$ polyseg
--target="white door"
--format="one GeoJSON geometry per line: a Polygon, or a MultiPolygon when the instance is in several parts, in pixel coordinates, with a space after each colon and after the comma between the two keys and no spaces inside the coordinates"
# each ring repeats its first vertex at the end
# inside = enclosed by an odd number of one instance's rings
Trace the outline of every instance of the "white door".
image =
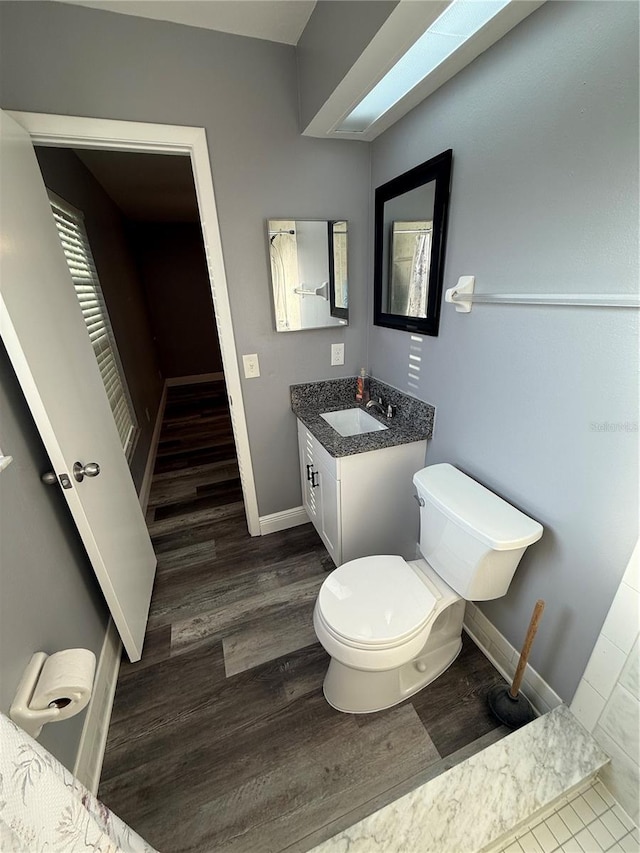
{"type": "Polygon", "coordinates": [[[2,189],[0,196],[0,333],[59,481],[66,480],[68,488],[61,487],[130,660],[140,660],[156,564],[156,559],[61,247],[30,137],[12,118],[2,112],[0,146],[2,189]],[[77,482],[72,469],[75,463],[99,463],[100,473],[77,482]]]}

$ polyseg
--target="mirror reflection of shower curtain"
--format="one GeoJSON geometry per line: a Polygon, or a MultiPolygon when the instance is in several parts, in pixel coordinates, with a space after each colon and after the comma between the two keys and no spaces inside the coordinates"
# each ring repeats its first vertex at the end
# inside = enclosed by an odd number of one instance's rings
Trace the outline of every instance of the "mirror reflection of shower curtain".
{"type": "Polygon", "coordinates": [[[411,267],[411,272],[408,291],[408,300],[406,316],[422,318],[426,317],[431,249],[431,230],[425,230],[416,235],[414,252],[411,267]]]}
{"type": "Polygon", "coordinates": [[[433,222],[429,220],[396,220],[391,223],[390,246],[390,266],[388,298],[388,309],[391,314],[408,317],[426,318],[427,310],[432,243],[433,222]]]}
{"type": "Polygon", "coordinates": [[[281,251],[274,241],[270,243],[270,257],[272,270],[272,274],[276,323],[278,329],[288,329],[289,325],[287,317],[286,292],[284,286],[284,264],[281,251]]]}
{"type": "Polygon", "coordinates": [[[269,245],[273,287],[273,297],[277,331],[286,331],[301,329],[300,301],[293,291],[293,286],[298,280],[298,263],[296,234],[294,221],[277,221],[278,230],[270,233],[269,245]]]}

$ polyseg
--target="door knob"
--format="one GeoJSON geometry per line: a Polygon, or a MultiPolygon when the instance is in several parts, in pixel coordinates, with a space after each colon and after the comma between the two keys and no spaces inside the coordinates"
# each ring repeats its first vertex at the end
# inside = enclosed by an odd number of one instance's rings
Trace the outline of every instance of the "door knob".
{"type": "Polygon", "coordinates": [[[77,482],[82,482],[85,476],[90,477],[95,477],[99,475],[100,471],[99,463],[91,462],[84,465],[76,460],[73,467],[73,474],[77,482]]]}

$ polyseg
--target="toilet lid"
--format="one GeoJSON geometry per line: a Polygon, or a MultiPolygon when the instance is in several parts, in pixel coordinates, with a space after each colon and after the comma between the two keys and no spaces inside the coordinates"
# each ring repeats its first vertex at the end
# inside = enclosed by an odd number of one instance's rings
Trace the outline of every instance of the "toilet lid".
{"type": "Polygon", "coordinates": [[[381,645],[393,643],[415,634],[428,619],[436,603],[436,599],[424,583],[401,556],[372,556],[354,560],[340,566],[329,575],[321,587],[318,602],[323,618],[333,631],[349,640],[368,645],[381,645]]]}

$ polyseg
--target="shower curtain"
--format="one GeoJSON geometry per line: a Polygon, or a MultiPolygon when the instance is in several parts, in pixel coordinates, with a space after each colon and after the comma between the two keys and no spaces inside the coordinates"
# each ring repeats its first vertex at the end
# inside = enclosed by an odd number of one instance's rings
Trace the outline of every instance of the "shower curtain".
{"type": "Polygon", "coordinates": [[[426,317],[427,298],[428,293],[431,246],[431,231],[425,231],[417,235],[411,269],[411,273],[408,291],[408,299],[407,316],[421,318],[426,317]]]}
{"type": "Polygon", "coordinates": [[[4,853],[43,853],[50,850],[66,853],[158,853],[98,800],[44,748],[0,712],[0,850],[4,853]]]}

